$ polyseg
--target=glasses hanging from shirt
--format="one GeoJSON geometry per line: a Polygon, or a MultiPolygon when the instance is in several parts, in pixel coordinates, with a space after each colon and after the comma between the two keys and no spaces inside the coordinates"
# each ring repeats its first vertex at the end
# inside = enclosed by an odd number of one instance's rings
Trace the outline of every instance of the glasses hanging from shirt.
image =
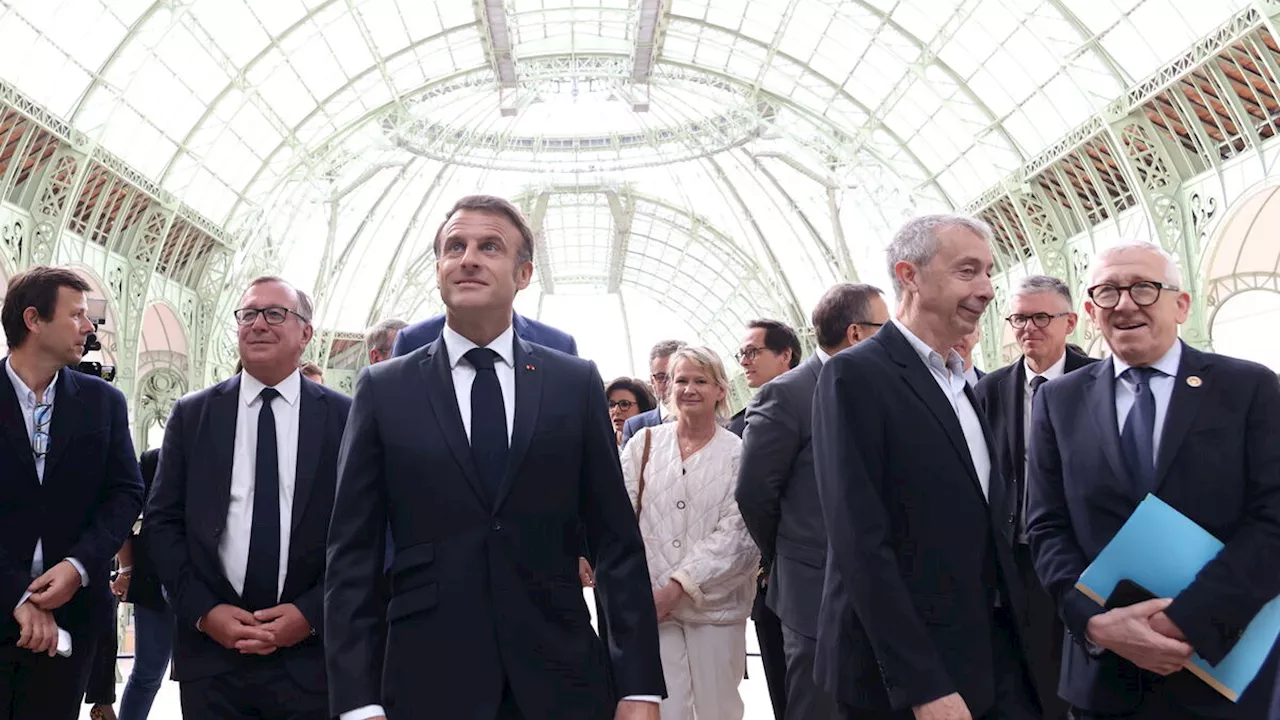
{"type": "Polygon", "coordinates": [[[48,403],[40,403],[35,406],[33,414],[33,433],[31,439],[31,445],[33,453],[38,459],[47,455],[50,439],[48,432],[52,417],[53,405],[48,403]]]}

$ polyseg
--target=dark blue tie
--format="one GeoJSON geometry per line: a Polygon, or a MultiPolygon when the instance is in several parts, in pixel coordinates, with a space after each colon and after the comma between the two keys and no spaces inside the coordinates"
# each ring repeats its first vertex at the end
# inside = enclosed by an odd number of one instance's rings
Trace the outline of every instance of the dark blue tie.
{"type": "Polygon", "coordinates": [[[1151,380],[1160,372],[1152,368],[1131,368],[1124,372],[1134,384],[1134,403],[1125,421],[1120,438],[1125,461],[1136,483],[1139,494],[1144,495],[1155,490],[1154,441],[1155,417],[1156,412],[1155,399],[1151,389],[1151,380]]]}
{"type": "Polygon", "coordinates": [[[264,388],[260,394],[262,405],[258,416],[253,510],[249,552],[242,598],[245,609],[253,611],[273,607],[278,604],[278,576],[280,564],[280,515],[276,425],[271,402],[281,394],[273,388],[264,388]]]}
{"type": "Polygon", "coordinates": [[[487,348],[473,348],[463,356],[476,371],[471,391],[471,431],[470,435],[473,461],[482,482],[488,490],[491,499],[495,501],[506,470],[509,445],[504,401],[501,386],[495,372],[495,361],[498,357],[497,353],[487,348]]]}

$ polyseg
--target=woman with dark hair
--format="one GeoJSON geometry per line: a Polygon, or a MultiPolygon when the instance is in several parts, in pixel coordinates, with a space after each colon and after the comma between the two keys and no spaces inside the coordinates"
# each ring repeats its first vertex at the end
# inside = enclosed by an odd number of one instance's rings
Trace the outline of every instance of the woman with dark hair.
{"type": "Polygon", "coordinates": [[[642,380],[624,377],[620,377],[607,384],[606,391],[610,418],[615,428],[616,440],[620,451],[623,428],[626,420],[638,414],[652,410],[657,404],[652,392],[642,380]]]}

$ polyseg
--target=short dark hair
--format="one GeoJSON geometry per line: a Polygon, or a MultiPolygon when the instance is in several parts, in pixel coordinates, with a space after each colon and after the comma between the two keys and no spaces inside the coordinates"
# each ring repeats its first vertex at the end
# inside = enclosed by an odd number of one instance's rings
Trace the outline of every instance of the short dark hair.
{"type": "Polygon", "coordinates": [[[776,354],[780,354],[787,349],[791,351],[789,367],[794,368],[798,365],[801,359],[802,351],[798,336],[792,328],[779,321],[768,319],[758,319],[747,323],[747,329],[765,329],[765,347],[776,354]]]}
{"type": "Polygon", "coordinates": [[[67,268],[44,266],[35,266],[12,277],[8,284],[0,319],[10,349],[16,349],[24,343],[29,333],[24,317],[25,310],[29,307],[35,308],[40,319],[48,321],[52,319],[56,308],[60,288],[66,287],[83,293],[91,292],[89,284],[78,274],[67,268]]]}
{"type": "Polygon", "coordinates": [[[606,399],[613,392],[617,390],[629,391],[635,396],[640,412],[647,412],[654,409],[657,403],[655,396],[646,383],[638,379],[619,377],[608,384],[605,389],[606,399]]]}
{"type": "Polygon", "coordinates": [[[663,358],[668,357],[687,344],[683,341],[675,340],[665,340],[657,343],[651,348],[649,355],[650,362],[663,358]]]}
{"type": "Polygon", "coordinates": [[[273,275],[265,275],[254,278],[246,287],[245,294],[251,288],[263,284],[274,283],[283,285],[293,290],[297,299],[297,306],[294,311],[298,315],[307,323],[311,323],[313,315],[313,304],[309,296],[290,282],[281,277],[273,275]]]}
{"type": "Polygon", "coordinates": [[[832,348],[843,344],[849,326],[861,322],[868,322],[869,305],[872,298],[883,294],[879,288],[868,284],[840,283],[829,289],[819,300],[812,313],[812,321],[818,343],[822,348],[832,348]]]}
{"type": "Polygon", "coordinates": [[[534,241],[532,231],[520,210],[505,198],[488,195],[469,195],[458,200],[446,214],[435,235],[434,250],[436,256],[440,257],[443,238],[443,230],[453,215],[462,210],[480,211],[503,216],[517,228],[522,238],[522,246],[517,254],[517,260],[521,263],[532,261],[534,252],[534,241]]]}

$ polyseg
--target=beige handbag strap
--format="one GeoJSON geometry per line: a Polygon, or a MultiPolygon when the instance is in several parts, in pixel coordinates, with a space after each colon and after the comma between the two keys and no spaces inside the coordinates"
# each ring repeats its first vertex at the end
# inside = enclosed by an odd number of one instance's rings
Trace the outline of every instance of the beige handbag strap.
{"type": "Polygon", "coordinates": [[[650,428],[645,428],[645,434],[641,468],[638,483],[638,488],[636,506],[636,516],[639,517],[642,508],[643,496],[645,485],[645,472],[649,460],[651,447],[651,435],[650,428]]]}

